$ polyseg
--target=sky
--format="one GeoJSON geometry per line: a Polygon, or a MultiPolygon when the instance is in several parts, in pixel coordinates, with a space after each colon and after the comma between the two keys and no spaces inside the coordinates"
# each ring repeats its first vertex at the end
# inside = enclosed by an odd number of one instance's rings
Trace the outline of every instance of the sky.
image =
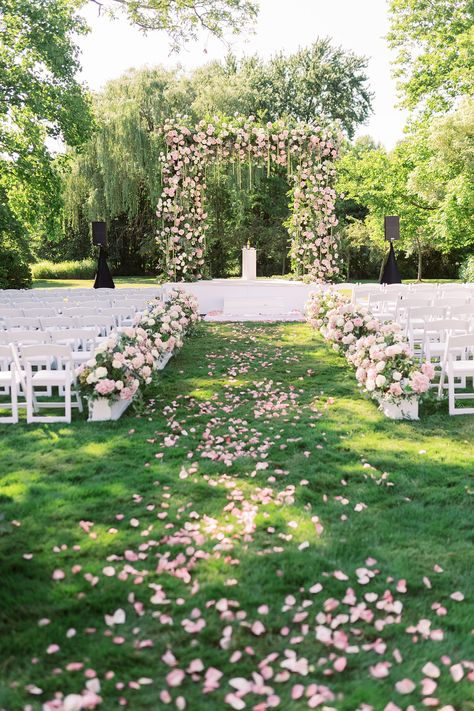
{"type": "Polygon", "coordinates": [[[178,54],[170,54],[170,46],[165,34],[156,32],[144,36],[139,30],[132,27],[124,19],[112,20],[99,15],[97,5],[91,3],[82,11],[92,31],[79,39],[82,69],[81,78],[92,90],[98,90],[109,80],[118,77],[128,69],[160,64],[170,67],[180,64],[186,69],[191,69],[216,59],[223,59],[230,48],[238,57],[257,53],[265,59],[282,50],[287,54],[309,45],[318,37],[330,37],[335,45],[369,58],[368,74],[371,91],[375,94],[373,105],[374,113],[366,124],[358,129],[357,135],[369,135],[391,149],[402,136],[407,114],[396,107],[397,101],[395,82],[391,77],[391,53],[384,38],[388,30],[388,3],[383,0],[260,0],[260,11],[254,34],[227,38],[227,45],[203,32],[197,42],[187,46],[178,54]]]}

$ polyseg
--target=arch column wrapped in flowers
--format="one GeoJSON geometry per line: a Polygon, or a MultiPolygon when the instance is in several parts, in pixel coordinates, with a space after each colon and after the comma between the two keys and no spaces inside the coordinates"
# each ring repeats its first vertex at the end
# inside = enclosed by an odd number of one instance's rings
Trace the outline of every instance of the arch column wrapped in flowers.
{"type": "Polygon", "coordinates": [[[300,274],[307,275],[314,281],[331,281],[339,272],[336,240],[331,229],[338,223],[335,214],[335,192],[333,186],[335,175],[334,161],[338,154],[338,131],[299,123],[290,128],[282,121],[262,124],[253,117],[216,118],[212,123],[202,121],[192,130],[186,117],[178,116],[175,120],[167,122],[163,128],[166,150],[162,155],[163,189],[157,208],[157,215],[162,224],[156,238],[165,253],[165,273],[172,281],[191,281],[202,278],[206,247],[205,242],[207,214],[205,210],[206,166],[213,162],[234,162],[239,181],[243,168],[249,170],[250,182],[254,165],[265,166],[269,175],[272,165],[286,167],[290,186],[290,217],[286,224],[292,241],[290,254],[294,265],[300,274]]]}

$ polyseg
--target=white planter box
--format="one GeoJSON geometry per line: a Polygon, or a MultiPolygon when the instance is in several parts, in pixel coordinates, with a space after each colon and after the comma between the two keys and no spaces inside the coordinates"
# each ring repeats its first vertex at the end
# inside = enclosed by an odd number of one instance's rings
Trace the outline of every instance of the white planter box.
{"type": "Polygon", "coordinates": [[[172,352],[165,354],[161,357],[159,361],[157,361],[156,368],[158,370],[162,370],[167,364],[171,358],[173,354],[172,352]]]}
{"type": "Polygon", "coordinates": [[[89,414],[88,421],[103,421],[118,420],[129,406],[133,400],[110,400],[107,398],[98,398],[89,401],[89,414]]]}
{"type": "Polygon", "coordinates": [[[419,402],[417,398],[411,398],[407,399],[403,399],[398,403],[381,399],[379,400],[380,408],[384,415],[390,419],[399,420],[403,419],[410,420],[418,420],[419,402]]]}

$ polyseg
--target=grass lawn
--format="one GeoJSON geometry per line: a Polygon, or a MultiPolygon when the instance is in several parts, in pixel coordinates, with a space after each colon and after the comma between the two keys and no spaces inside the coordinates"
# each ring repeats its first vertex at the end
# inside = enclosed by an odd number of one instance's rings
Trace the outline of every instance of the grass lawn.
{"type": "Polygon", "coordinates": [[[348,366],[304,324],[204,324],[167,367],[141,415],[128,414],[115,423],[1,427],[0,560],[0,709],[39,709],[57,693],[79,693],[96,676],[101,683],[102,710],[127,707],[135,711],[174,708],[201,711],[327,708],[340,711],[436,708],[474,710],[474,509],[473,505],[474,417],[448,417],[446,404],[425,406],[420,422],[390,422],[359,394],[348,366]]]}
{"type": "MultiPolygon", "coordinates": [[[[33,279],[33,288],[92,288],[94,280],[80,279],[33,279]]],[[[158,285],[156,277],[114,277],[114,282],[117,288],[130,287],[146,287],[158,285]]],[[[441,280],[435,280],[427,279],[423,283],[447,283],[460,282],[460,280],[451,279],[441,280]]],[[[376,283],[372,280],[363,280],[362,283],[376,283]]],[[[407,283],[416,283],[416,280],[403,280],[407,283]]],[[[286,278],[277,275],[273,279],[279,279],[286,278]]]]}
{"type": "MultiPolygon", "coordinates": [[[[33,279],[33,288],[92,288],[94,283],[94,279],[33,279]]],[[[114,276],[114,282],[117,288],[130,287],[145,287],[156,286],[158,283],[156,277],[120,277],[114,276]]]]}

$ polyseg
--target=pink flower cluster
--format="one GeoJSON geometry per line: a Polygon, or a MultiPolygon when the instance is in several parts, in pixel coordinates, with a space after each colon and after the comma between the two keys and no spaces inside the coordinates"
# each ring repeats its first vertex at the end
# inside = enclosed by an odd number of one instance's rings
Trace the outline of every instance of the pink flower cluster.
{"type": "Polygon", "coordinates": [[[347,361],[355,368],[357,381],[364,391],[378,400],[396,400],[400,398],[419,397],[428,391],[435,373],[433,365],[429,362],[419,363],[414,357],[407,340],[398,324],[394,322],[382,322],[376,319],[367,308],[352,303],[349,298],[333,290],[320,291],[310,295],[306,308],[307,321],[314,327],[319,329],[325,340],[332,345],[333,349],[345,355],[347,361]]]}
{"type": "Polygon", "coordinates": [[[212,124],[202,121],[192,129],[188,124],[187,117],[177,115],[174,121],[167,122],[163,128],[167,152],[162,154],[163,191],[157,207],[157,217],[163,222],[157,238],[166,256],[166,274],[174,280],[191,280],[201,278],[204,263],[206,224],[207,214],[204,207],[206,186],[205,179],[206,165],[211,161],[232,161],[236,165],[237,177],[240,182],[243,165],[248,170],[250,181],[253,163],[266,165],[269,174],[271,164],[285,166],[292,186],[291,216],[287,226],[292,239],[291,256],[297,267],[315,281],[327,281],[339,273],[337,247],[332,228],[338,224],[335,215],[335,192],[332,186],[335,176],[334,161],[338,154],[337,147],[339,136],[331,131],[301,123],[289,129],[283,121],[261,124],[253,117],[216,118],[212,124]]]}
{"type": "Polygon", "coordinates": [[[179,290],[169,293],[167,302],[156,299],[150,302],[142,313],[138,314],[134,325],[126,328],[120,333],[113,333],[108,340],[98,346],[92,358],[79,368],[77,372],[81,389],[87,398],[105,397],[110,399],[132,400],[139,388],[151,384],[155,370],[160,368],[164,356],[181,347],[185,336],[199,319],[196,298],[179,290]]]}

